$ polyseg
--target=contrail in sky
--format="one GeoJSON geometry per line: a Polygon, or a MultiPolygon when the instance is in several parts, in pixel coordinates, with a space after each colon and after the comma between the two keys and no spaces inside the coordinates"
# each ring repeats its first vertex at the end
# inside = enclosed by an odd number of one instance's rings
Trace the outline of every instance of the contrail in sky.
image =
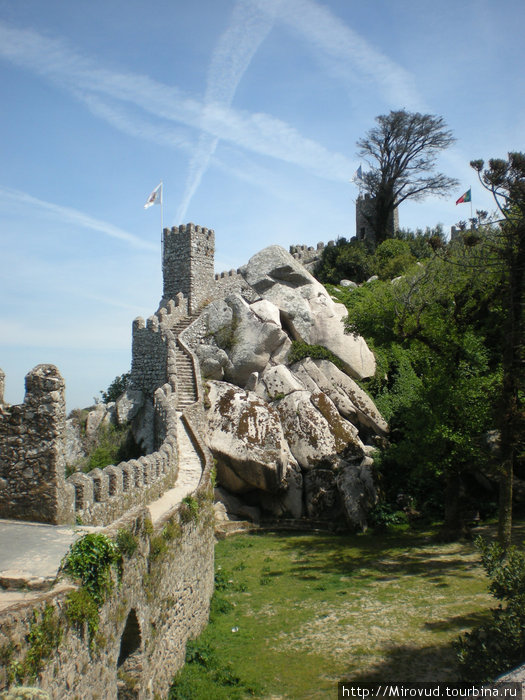
{"type": "MultiPolygon", "coordinates": [[[[204,114],[218,106],[230,106],[238,86],[254,55],[271,30],[274,22],[272,14],[260,10],[244,0],[238,0],[234,8],[230,24],[221,36],[213,53],[208,71],[206,91],[204,99],[204,114]]],[[[198,143],[190,161],[184,194],[177,215],[177,223],[182,223],[192,198],[198,188],[218,145],[219,138],[203,130],[200,135],[198,143]]]]}
{"type": "Polygon", "coordinates": [[[30,205],[50,212],[60,220],[70,223],[88,230],[92,230],[125,242],[133,247],[148,250],[157,251],[157,246],[115,226],[104,221],[95,218],[75,209],[39,199],[28,194],[17,190],[0,186],[0,206],[3,199],[11,203],[16,202],[20,203],[26,206],[30,205]]]}
{"type": "MultiPolygon", "coordinates": [[[[220,52],[224,39],[220,41],[216,51],[219,69],[210,67],[210,76],[223,66],[224,76],[217,84],[223,92],[219,101],[212,91],[209,104],[189,96],[177,87],[158,82],[145,75],[112,71],[77,53],[60,39],[51,39],[31,30],[22,30],[11,27],[0,20],[0,56],[51,81],[88,105],[91,111],[126,133],[132,130],[146,140],[168,140],[172,146],[188,151],[196,125],[213,140],[218,139],[232,144],[235,148],[278,159],[295,165],[322,178],[338,182],[346,182],[355,168],[355,163],[343,154],[331,151],[313,139],[302,136],[298,130],[284,121],[263,112],[252,113],[232,108],[229,103],[254,51],[268,33],[273,21],[273,8],[279,8],[280,0],[272,0],[270,8],[255,10],[265,17],[256,33],[253,24],[238,25],[239,43],[243,48],[229,54],[220,52]],[[150,126],[135,123],[137,118],[128,105],[136,106],[153,119],[150,126]],[[252,46],[245,45],[241,27],[251,27],[252,46]],[[114,111],[116,105],[127,110],[127,117],[114,111]],[[236,56],[239,60],[226,63],[225,55],[236,56]],[[184,127],[173,130],[167,128],[175,122],[184,127]]],[[[252,6],[251,0],[239,0],[238,5],[249,16],[257,17],[254,10],[250,16],[246,9],[252,6]]]]}

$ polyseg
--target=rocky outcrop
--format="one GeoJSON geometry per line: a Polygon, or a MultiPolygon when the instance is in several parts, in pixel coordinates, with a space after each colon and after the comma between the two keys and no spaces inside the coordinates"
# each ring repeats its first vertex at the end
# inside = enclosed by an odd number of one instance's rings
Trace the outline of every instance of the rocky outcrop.
{"type": "Polygon", "coordinates": [[[388,428],[387,424],[366,392],[351,378],[335,366],[332,362],[325,360],[314,360],[306,358],[291,367],[291,372],[309,391],[322,391],[330,398],[341,415],[363,428],[367,428],[374,433],[382,436],[386,435],[388,428]]]}
{"type": "Polygon", "coordinates": [[[286,489],[286,477],[289,468],[294,462],[284,438],[278,412],[254,393],[246,391],[229,383],[211,381],[208,385],[208,444],[216,460],[218,482],[233,493],[241,493],[256,490],[273,493],[286,489]]]}
{"type": "Polygon", "coordinates": [[[364,450],[356,428],[341,417],[331,400],[324,394],[320,392],[313,394],[307,391],[295,391],[276,403],[287,442],[293,455],[303,470],[308,470],[320,465],[329,463],[335,467],[344,456],[359,458],[364,457],[364,450]]]}
{"type": "Polygon", "coordinates": [[[246,299],[239,292],[211,303],[204,309],[190,334],[207,384],[207,440],[216,462],[220,513],[227,511],[232,517],[253,520],[266,517],[304,517],[348,524],[357,530],[366,527],[366,513],[375,500],[370,442],[387,434],[387,425],[372,401],[353,379],[369,376],[375,372],[375,359],[364,340],[344,333],[345,306],[334,302],[324,288],[302,265],[279,246],[272,246],[255,255],[240,272],[258,299],[246,299]],[[340,358],[345,372],[330,361],[306,358],[289,366],[288,355],[293,340],[326,347],[340,358]]]}
{"type": "Polygon", "coordinates": [[[205,376],[216,379],[224,377],[228,381],[240,386],[244,386],[253,372],[260,372],[267,366],[272,355],[277,352],[288,339],[280,324],[278,310],[268,302],[257,302],[250,306],[239,294],[233,294],[223,301],[211,303],[201,315],[207,329],[206,334],[208,343],[197,346],[196,351],[205,376]]]}
{"type": "Polygon", "coordinates": [[[296,260],[285,250],[279,246],[270,246],[253,256],[241,272],[248,283],[265,299],[273,303],[279,310],[282,325],[293,339],[324,346],[340,358],[351,375],[361,379],[373,375],[375,371],[375,358],[362,337],[345,335],[342,321],[347,315],[344,305],[334,302],[323,286],[296,260]]]}

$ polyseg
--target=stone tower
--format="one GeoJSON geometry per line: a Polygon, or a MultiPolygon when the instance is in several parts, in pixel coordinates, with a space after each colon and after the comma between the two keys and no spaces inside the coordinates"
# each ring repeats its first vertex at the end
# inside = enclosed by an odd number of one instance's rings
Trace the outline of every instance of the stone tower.
{"type": "MultiPolygon", "coordinates": [[[[374,199],[369,194],[359,195],[356,201],[356,236],[359,241],[365,239],[375,241],[375,234],[367,218],[371,215],[373,211],[374,199]]],[[[398,210],[395,208],[388,223],[388,227],[389,237],[393,237],[394,233],[399,229],[399,223],[398,210]]]]}
{"type": "Polygon", "coordinates": [[[196,313],[206,300],[210,298],[214,282],[214,231],[190,223],[169,229],[164,229],[163,236],[163,298],[161,303],[167,303],[170,299],[174,299],[179,292],[188,298],[190,315],[196,313]]]}

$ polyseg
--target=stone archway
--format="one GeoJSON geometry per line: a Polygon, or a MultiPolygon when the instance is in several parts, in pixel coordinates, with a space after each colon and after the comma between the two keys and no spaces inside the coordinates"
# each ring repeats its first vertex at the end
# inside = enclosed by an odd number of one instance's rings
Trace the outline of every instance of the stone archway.
{"type": "Polygon", "coordinates": [[[142,681],[143,662],[142,653],[142,638],[140,626],[135,609],[131,609],[128,615],[124,629],[121,638],[119,655],[117,663],[117,696],[118,700],[133,700],[139,697],[139,692],[142,681]]]}

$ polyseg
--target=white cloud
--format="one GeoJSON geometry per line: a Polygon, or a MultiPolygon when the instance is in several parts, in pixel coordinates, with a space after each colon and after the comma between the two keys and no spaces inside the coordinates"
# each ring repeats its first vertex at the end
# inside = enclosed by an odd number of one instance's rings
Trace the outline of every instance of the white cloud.
{"type": "Polygon", "coordinates": [[[207,104],[187,96],[176,87],[168,86],[141,75],[115,72],[99,67],[96,63],[77,54],[60,40],[50,39],[30,30],[18,30],[0,22],[0,56],[49,79],[68,90],[76,96],[94,94],[133,104],[157,118],[181,123],[192,128],[196,126],[213,137],[225,140],[256,153],[273,157],[298,166],[321,177],[337,181],[345,181],[353,170],[353,163],[343,155],[332,152],[313,140],[306,138],[287,123],[264,113],[252,114],[215,103],[207,104]]]}
{"type": "MultiPolygon", "coordinates": [[[[247,4],[242,0],[238,0],[235,4],[230,23],[225,32],[221,35],[213,52],[208,71],[203,116],[211,105],[218,104],[230,107],[238,85],[250,64],[253,57],[273,26],[272,18],[247,4]]],[[[200,135],[198,144],[191,158],[184,193],[177,215],[177,224],[183,221],[192,198],[198,188],[216,150],[220,138],[203,131],[200,135]]],[[[202,124],[205,128],[205,119],[202,124]]]]}
{"type": "Polygon", "coordinates": [[[157,247],[155,244],[145,241],[134,235],[108,223],[92,217],[75,209],[42,200],[20,191],[8,188],[0,187],[0,207],[4,199],[4,205],[10,206],[13,202],[46,210],[63,222],[69,223],[89,230],[93,230],[113,238],[119,239],[136,248],[156,251],[157,247]]]}
{"type": "Polygon", "coordinates": [[[412,74],[373,46],[324,6],[312,0],[245,0],[255,7],[268,13],[307,40],[311,48],[324,59],[325,64],[338,80],[350,84],[358,74],[362,80],[371,81],[381,92],[386,100],[392,104],[414,110],[425,108],[415,86],[415,82],[412,74]]]}

